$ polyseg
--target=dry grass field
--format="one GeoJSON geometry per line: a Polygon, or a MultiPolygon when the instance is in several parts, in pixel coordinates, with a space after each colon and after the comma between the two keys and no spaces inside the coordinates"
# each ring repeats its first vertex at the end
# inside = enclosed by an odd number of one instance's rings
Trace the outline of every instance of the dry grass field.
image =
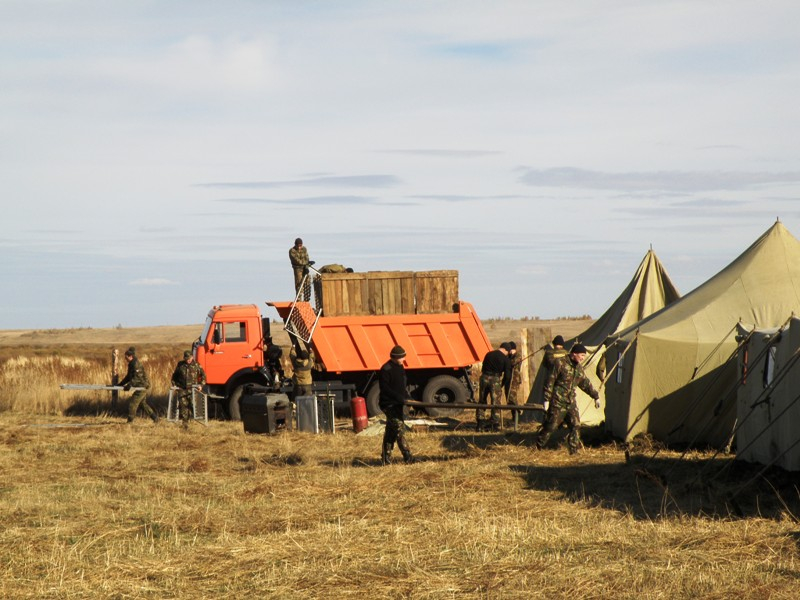
{"type": "MultiPolygon", "coordinates": [[[[570,457],[564,447],[533,451],[536,424],[514,431],[476,434],[466,421],[408,435],[419,463],[379,467],[380,437],[353,434],[344,420],[334,436],[289,431],[271,436],[245,434],[241,423],[215,421],[183,431],[176,424],[138,419],[132,426],[108,410],[107,399],[58,390],[56,383],[65,377],[105,379],[110,346],[136,345],[147,358],[152,379],[166,377],[182,349],[199,333],[199,326],[147,339],[131,330],[86,330],[0,337],[0,597],[9,598],[661,598],[800,598],[800,497],[797,476],[734,462],[731,457],[656,448],[644,441],[624,449],[597,431],[586,430],[584,452],[570,457]]],[[[526,323],[498,321],[485,326],[494,343],[510,338],[526,323]]],[[[553,331],[568,336],[584,330],[588,322],[562,323],[553,331]]]]}

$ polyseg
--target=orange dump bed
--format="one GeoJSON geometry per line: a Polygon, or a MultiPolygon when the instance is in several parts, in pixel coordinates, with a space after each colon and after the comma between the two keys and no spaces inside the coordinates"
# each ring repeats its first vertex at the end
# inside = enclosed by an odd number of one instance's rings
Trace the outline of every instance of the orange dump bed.
{"type": "MultiPolygon", "coordinates": [[[[377,371],[388,359],[391,348],[399,344],[407,351],[405,362],[407,369],[421,369],[462,368],[481,361],[492,348],[487,335],[472,305],[461,301],[458,312],[442,314],[404,314],[400,315],[321,317],[312,336],[312,344],[318,362],[322,363],[329,372],[377,371]]],[[[297,305],[296,313],[303,316],[309,331],[313,325],[313,310],[302,302],[297,305]]],[[[285,323],[294,304],[290,302],[271,302],[285,323]]]]}

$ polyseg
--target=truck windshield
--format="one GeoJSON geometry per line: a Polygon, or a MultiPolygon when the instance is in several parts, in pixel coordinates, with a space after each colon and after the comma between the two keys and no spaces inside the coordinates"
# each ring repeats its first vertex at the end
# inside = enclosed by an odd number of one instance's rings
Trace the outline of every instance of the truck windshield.
{"type": "Polygon", "coordinates": [[[209,316],[208,316],[204,325],[203,330],[199,339],[200,345],[204,345],[206,341],[210,331],[213,324],[213,319],[209,316]]]}

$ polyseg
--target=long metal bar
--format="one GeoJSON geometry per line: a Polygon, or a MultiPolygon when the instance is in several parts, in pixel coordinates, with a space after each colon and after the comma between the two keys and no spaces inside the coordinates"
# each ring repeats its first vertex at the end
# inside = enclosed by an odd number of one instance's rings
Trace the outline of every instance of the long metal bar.
{"type": "MultiPolygon", "coordinates": [[[[116,391],[124,390],[124,386],[95,384],[60,384],[60,388],[66,390],[111,390],[109,391],[118,390],[116,391]]],[[[147,389],[140,387],[131,387],[128,391],[134,391],[147,389]]]]}
{"type": "Polygon", "coordinates": [[[444,409],[452,408],[463,409],[478,409],[515,410],[541,411],[544,412],[544,408],[540,405],[513,405],[509,404],[497,405],[477,403],[427,403],[408,400],[403,404],[412,407],[428,407],[444,409]]]}

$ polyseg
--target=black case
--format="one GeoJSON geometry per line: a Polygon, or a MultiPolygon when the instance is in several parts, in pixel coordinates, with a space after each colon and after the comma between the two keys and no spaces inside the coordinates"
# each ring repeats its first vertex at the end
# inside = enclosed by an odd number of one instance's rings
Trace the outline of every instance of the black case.
{"type": "Polygon", "coordinates": [[[253,394],[243,396],[241,402],[241,415],[245,433],[273,434],[282,430],[292,430],[292,406],[286,394],[253,394]]]}

